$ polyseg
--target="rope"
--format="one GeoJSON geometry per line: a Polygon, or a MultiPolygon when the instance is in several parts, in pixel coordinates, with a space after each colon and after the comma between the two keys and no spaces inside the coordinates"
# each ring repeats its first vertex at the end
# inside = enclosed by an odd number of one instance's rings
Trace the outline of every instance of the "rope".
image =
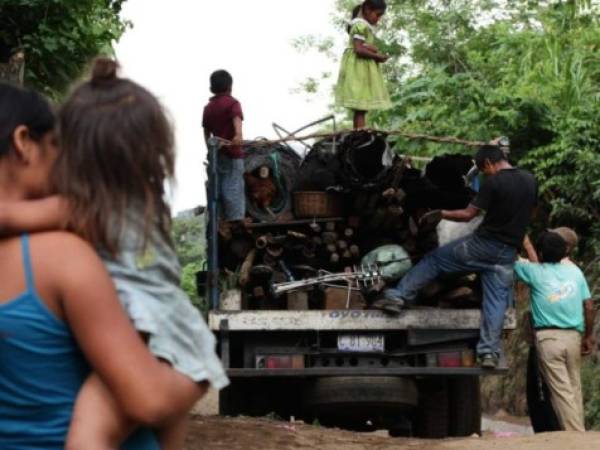
{"type": "Polygon", "coordinates": [[[270,208],[276,213],[280,213],[285,207],[287,203],[288,193],[286,188],[281,181],[281,176],[279,166],[279,153],[274,152],[269,156],[273,161],[273,167],[274,177],[276,181],[278,191],[279,199],[279,204],[270,208]]]}
{"type": "MultiPolygon", "coordinates": [[[[384,134],[388,136],[396,136],[406,138],[410,140],[424,140],[433,142],[460,145],[471,147],[479,147],[487,143],[480,141],[471,141],[449,136],[433,136],[422,134],[409,133],[399,130],[391,130],[391,131],[371,129],[363,129],[362,131],[366,131],[371,133],[384,134]]],[[[339,138],[339,135],[351,133],[358,130],[344,130],[332,133],[316,133],[303,136],[290,136],[275,140],[265,140],[265,139],[249,141],[244,141],[241,145],[245,147],[266,147],[278,144],[294,141],[302,141],[312,139],[339,138]]],[[[220,142],[222,146],[229,146],[233,145],[231,141],[217,137],[216,139],[220,142]]]]}

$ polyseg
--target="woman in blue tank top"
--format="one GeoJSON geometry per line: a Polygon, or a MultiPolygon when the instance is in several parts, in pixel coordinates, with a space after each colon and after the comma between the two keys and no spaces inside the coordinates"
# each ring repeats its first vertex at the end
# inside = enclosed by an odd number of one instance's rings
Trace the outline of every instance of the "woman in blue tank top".
{"type": "MultiPolygon", "coordinates": [[[[186,391],[188,381],[160,363],[151,355],[125,315],[117,299],[113,284],[97,254],[88,244],[71,234],[60,232],[51,232],[0,240],[0,450],[58,450],[64,448],[73,408],[80,387],[92,368],[102,379],[128,417],[135,422],[153,426],[182,414],[190,408],[190,398],[196,398],[196,392],[186,391]]],[[[58,151],[53,142],[54,117],[46,101],[33,91],[0,84],[0,215],[3,202],[35,198],[46,195],[48,176],[58,151]]],[[[122,448],[140,450],[159,449],[156,439],[147,428],[134,433],[122,448]]],[[[86,449],[93,450],[96,446],[92,442],[84,444],[86,449]]]]}

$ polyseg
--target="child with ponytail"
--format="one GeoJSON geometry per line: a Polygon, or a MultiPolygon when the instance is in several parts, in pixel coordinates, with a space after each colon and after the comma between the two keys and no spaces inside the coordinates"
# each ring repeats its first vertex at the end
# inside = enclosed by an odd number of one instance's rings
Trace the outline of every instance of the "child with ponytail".
{"type": "MultiPolygon", "coordinates": [[[[121,303],[132,323],[153,354],[171,367],[173,376],[183,377],[194,394],[189,396],[190,406],[202,396],[208,384],[219,390],[229,383],[215,351],[215,339],[200,314],[180,287],[180,267],[170,237],[171,215],[165,199],[165,185],[173,179],[175,159],[172,129],[158,100],[143,87],[117,75],[117,62],[100,57],[94,64],[91,79],[75,89],[59,111],[59,153],[52,172],[53,197],[2,205],[0,227],[4,232],[39,231],[67,228],[87,240],[97,249],[114,283],[121,303]]],[[[66,445],[66,449],[117,449],[138,424],[132,422],[111,394],[111,386],[94,374],[89,377],[78,395],[66,445]]],[[[185,415],[157,430],[161,449],[176,450],[183,448],[186,420],[185,415]]],[[[165,394],[156,391],[157,399],[165,394]]]]}
{"type": "Polygon", "coordinates": [[[343,56],[338,80],[335,91],[336,105],[348,108],[353,111],[353,125],[355,129],[364,128],[366,123],[366,115],[368,111],[387,109],[391,107],[390,99],[385,84],[380,64],[386,62],[388,57],[380,52],[375,45],[374,28],[386,11],[387,6],[384,0],[367,0],[354,8],[351,21],[348,30],[350,36],[349,45],[346,49],[343,56]]]}

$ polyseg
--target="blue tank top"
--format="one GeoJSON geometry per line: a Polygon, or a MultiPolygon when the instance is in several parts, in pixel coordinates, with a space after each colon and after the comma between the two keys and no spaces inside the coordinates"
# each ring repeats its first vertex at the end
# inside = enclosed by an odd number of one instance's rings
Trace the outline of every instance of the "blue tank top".
{"type": "MultiPolygon", "coordinates": [[[[64,448],[65,439],[77,394],[83,382],[91,371],[68,326],[51,312],[36,292],[30,258],[28,237],[24,235],[21,239],[27,291],[7,303],[0,304],[0,449],[5,450],[60,450],[64,448]]],[[[122,449],[159,450],[158,444],[152,433],[142,429],[125,444],[122,449]]]]}

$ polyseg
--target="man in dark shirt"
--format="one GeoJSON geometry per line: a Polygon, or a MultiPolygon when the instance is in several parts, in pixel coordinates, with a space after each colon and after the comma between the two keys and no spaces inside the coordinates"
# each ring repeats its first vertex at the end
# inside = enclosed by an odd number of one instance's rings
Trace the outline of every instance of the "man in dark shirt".
{"type": "Polygon", "coordinates": [[[231,94],[233,80],[230,74],[222,69],[213,73],[210,78],[210,89],[214,95],[204,109],[203,120],[204,135],[208,147],[208,140],[212,137],[217,137],[229,141],[234,145],[222,146],[216,159],[219,177],[219,197],[221,201],[222,214],[225,221],[230,222],[238,222],[243,220],[245,216],[245,189],[243,176],[244,172],[244,153],[241,146],[242,140],[242,125],[243,115],[241,105],[231,94]]]}
{"type": "Polygon", "coordinates": [[[441,247],[427,255],[402,279],[396,288],[385,290],[385,298],[374,303],[373,307],[398,314],[403,306],[414,304],[419,291],[441,274],[462,273],[480,273],[483,288],[482,323],[477,352],[483,368],[496,368],[500,354],[500,339],[507,307],[512,303],[513,271],[517,253],[523,242],[533,209],[537,200],[537,184],[533,175],[524,170],[512,167],[504,153],[498,146],[487,145],[480,148],[475,158],[476,165],[487,177],[475,199],[465,210],[441,211],[444,219],[465,222],[470,221],[480,213],[485,212],[483,222],[475,233],[441,247]]]}

